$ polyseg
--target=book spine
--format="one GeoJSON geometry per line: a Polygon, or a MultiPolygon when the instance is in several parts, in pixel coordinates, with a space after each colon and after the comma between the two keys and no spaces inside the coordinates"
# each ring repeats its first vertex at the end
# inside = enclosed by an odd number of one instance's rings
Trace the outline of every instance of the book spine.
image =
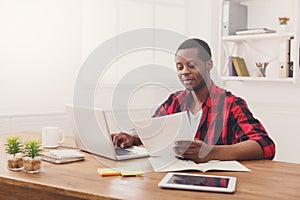
{"type": "Polygon", "coordinates": [[[232,56],[229,56],[228,61],[229,72],[229,76],[237,76],[237,73],[234,67],[232,59],[232,56]]]}
{"type": "Polygon", "coordinates": [[[234,67],[236,72],[238,76],[241,76],[241,73],[238,62],[238,57],[232,57],[232,61],[233,67],[234,67]]]}

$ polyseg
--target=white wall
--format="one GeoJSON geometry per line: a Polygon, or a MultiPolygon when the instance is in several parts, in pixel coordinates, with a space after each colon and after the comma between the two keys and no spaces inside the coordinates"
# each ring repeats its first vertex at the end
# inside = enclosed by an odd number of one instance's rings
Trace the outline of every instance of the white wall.
{"type": "MultiPolygon", "coordinates": [[[[1,115],[44,113],[51,112],[64,112],[64,103],[70,103],[72,99],[73,86],[80,67],[89,54],[99,45],[106,40],[121,32],[143,27],[156,27],[167,28],[191,36],[198,36],[200,32],[203,39],[210,40],[209,28],[202,27],[210,27],[210,17],[205,20],[194,22],[197,17],[191,13],[210,15],[210,2],[203,0],[199,1],[195,0],[159,1],[145,0],[141,1],[131,0],[56,0],[52,1],[46,0],[39,1],[33,0],[17,1],[0,0],[0,22],[1,26],[0,51],[0,82],[1,98],[0,111],[1,115]]],[[[173,59],[168,58],[170,67],[173,67],[173,59]]],[[[129,59],[128,64],[133,60],[129,59]]]]}
{"type": "Polygon", "coordinates": [[[25,113],[42,113],[47,112],[62,111],[64,103],[71,101],[74,78],[81,62],[81,44],[82,30],[81,26],[82,22],[81,5],[81,0],[55,0],[51,1],[43,0],[39,1],[35,0],[16,0],[12,1],[8,0],[0,0],[0,23],[1,27],[0,48],[0,87],[1,95],[0,114],[25,113]]]}
{"type": "Polygon", "coordinates": [[[81,8],[82,10],[81,19],[82,17],[82,33],[80,42],[82,46],[81,50],[82,56],[83,61],[87,59],[88,55],[97,47],[107,40],[114,36],[116,33],[117,27],[116,23],[117,19],[117,12],[116,8],[117,4],[116,0],[83,0],[81,8]]]}

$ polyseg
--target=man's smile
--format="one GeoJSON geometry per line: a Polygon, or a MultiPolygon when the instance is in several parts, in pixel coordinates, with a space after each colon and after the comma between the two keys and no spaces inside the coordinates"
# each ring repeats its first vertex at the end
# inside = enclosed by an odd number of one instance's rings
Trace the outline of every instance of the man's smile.
{"type": "Polygon", "coordinates": [[[193,78],[183,78],[181,79],[184,84],[189,85],[196,79],[193,78]]]}

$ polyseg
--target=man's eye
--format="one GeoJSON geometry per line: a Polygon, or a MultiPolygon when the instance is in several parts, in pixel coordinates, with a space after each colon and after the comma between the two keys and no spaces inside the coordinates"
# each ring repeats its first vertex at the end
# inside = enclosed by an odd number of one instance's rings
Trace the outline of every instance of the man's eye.
{"type": "Polygon", "coordinates": [[[190,63],[189,68],[195,68],[193,64],[192,66],[190,63]]]}
{"type": "Polygon", "coordinates": [[[183,70],[184,66],[179,64],[178,66],[177,64],[177,70],[179,71],[183,70]]]}

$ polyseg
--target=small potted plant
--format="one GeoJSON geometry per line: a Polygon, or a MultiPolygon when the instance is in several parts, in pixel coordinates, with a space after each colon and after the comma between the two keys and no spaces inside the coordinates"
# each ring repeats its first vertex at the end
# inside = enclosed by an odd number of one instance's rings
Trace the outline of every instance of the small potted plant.
{"type": "Polygon", "coordinates": [[[278,18],[279,22],[278,33],[284,33],[289,31],[288,28],[289,30],[288,26],[288,22],[290,19],[289,17],[283,16],[278,18]]]}
{"type": "Polygon", "coordinates": [[[289,22],[289,17],[283,16],[282,16],[278,18],[280,26],[281,25],[287,25],[288,20],[289,22]]]}
{"type": "Polygon", "coordinates": [[[22,149],[22,144],[19,138],[17,137],[11,137],[6,139],[5,150],[8,155],[7,158],[7,165],[8,169],[13,170],[21,170],[23,167],[23,161],[22,156],[23,158],[22,149]]]}
{"type": "Polygon", "coordinates": [[[30,140],[26,142],[25,145],[24,149],[25,157],[23,157],[23,171],[29,173],[36,173],[40,172],[41,168],[41,159],[39,155],[42,150],[40,142],[36,140],[30,140]]]}

